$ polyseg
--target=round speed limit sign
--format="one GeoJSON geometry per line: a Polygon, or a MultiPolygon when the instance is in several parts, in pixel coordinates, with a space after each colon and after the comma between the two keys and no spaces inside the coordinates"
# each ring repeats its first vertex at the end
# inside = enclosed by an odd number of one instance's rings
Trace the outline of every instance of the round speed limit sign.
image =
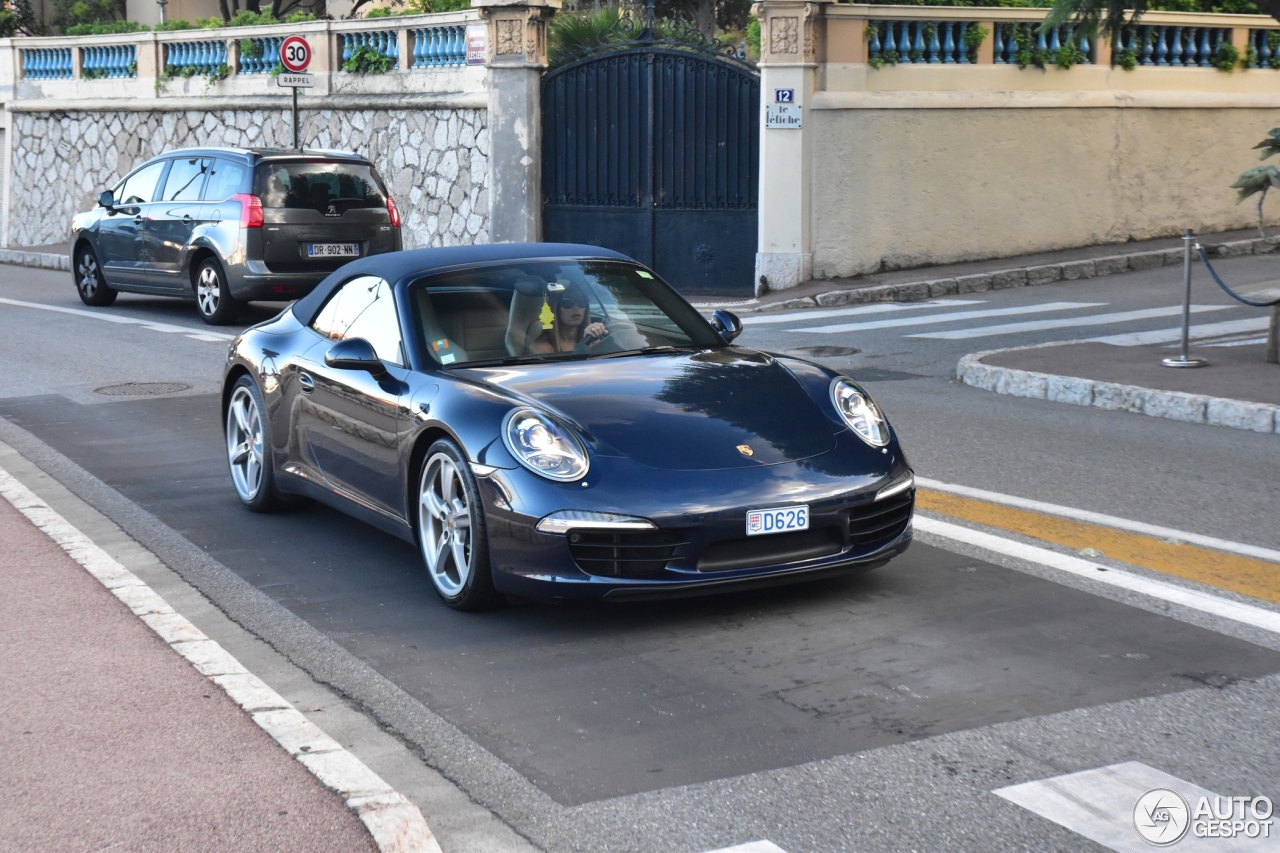
{"type": "Polygon", "coordinates": [[[312,57],[312,50],[306,39],[300,36],[294,35],[285,39],[280,48],[280,60],[285,70],[295,73],[304,72],[309,65],[312,57]]]}

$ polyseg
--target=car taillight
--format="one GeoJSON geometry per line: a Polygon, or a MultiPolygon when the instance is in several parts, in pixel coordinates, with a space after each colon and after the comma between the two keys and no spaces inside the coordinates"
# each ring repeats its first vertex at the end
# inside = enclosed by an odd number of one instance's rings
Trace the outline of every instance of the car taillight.
{"type": "Polygon", "coordinates": [[[391,225],[394,227],[401,227],[401,217],[393,198],[389,194],[387,197],[387,208],[390,218],[391,225]]]}
{"type": "Polygon", "coordinates": [[[239,202],[241,206],[240,221],[240,227],[247,228],[261,228],[264,224],[264,216],[262,202],[257,196],[245,193],[232,195],[231,200],[239,202]]]}

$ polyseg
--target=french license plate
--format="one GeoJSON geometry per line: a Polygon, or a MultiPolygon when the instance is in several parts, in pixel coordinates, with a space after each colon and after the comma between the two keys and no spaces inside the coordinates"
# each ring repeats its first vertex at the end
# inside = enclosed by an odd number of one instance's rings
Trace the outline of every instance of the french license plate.
{"type": "Polygon", "coordinates": [[[749,510],[746,517],[746,535],[751,536],[805,530],[809,529],[809,513],[807,505],[749,510]]]}
{"type": "Polygon", "coordinates": [[[307,256],[311,258],[330,257],[359,257],[359,243],[310,243],[307,246],[307,256]]]}

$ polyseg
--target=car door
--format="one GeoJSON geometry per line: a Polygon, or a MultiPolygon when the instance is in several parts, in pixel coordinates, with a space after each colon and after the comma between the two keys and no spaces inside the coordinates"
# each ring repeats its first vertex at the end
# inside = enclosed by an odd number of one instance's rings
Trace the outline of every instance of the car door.
{"type": "Polygon", "coordinates": [[[313,321],[312,329],[325,339],[299,359],[300,402],[294,408],[295,426],[304,458],[330,484],[358,500],[401,519],[407,517],[406,501],[399,470],[399,449],[403,431],[410,425],[400,412],[407,371],[398,318],[391,287],[378,276],[361,276],[341,286],[313,321]],[[371,343],[389,373],[381,380],[362,370],[339,369],[326,366],[323,357],[333,343],[350,338],[363,338],[371,343]]]}
{"type": "Polygon", "coordinates": [[[153,284],[176,290],[188,290],[191,285],[182,266],[195,229],[206,217],[203,209],[202,194],[214,158],[185,156],[173,159],[162,189],[158,194],[150,215],[145,219],[143,240],[147,248],[142,267],[143,275],[153,284]]]}
{"type": "Polygon", "coordinates": [[[146,165],[129,175],[114,189],[115,207],[101,218],[96,243],[105,277],[110,284],[147,284],[143,268],[146,257],[143,235],[146,218],[152,215],[153,201],[168,164],[168,160],[160,160],[146,165]]]}

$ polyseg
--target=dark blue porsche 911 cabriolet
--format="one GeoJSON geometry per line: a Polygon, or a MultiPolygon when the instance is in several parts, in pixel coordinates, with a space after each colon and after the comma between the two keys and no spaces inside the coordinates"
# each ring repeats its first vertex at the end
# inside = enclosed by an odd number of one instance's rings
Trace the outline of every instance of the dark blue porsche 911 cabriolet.
{"type": "Polygon", "coordinates": [[[896,435],[866,391],[846,377],[809,361],[732,345],[742,323],[729,312],[717,311],[709,322],[650,269],[608,250],[579,245],[503,244],[408,251],[369,257],[344,266],[278,317],[243,332],[229,351],[222,396],[231,481],[244,504],[259,512],[277,507],[285,495],[307,495],[419,545],[429,577],[446,604],[463,610],[484,607],[506,594],[535,599],[663,597],[802,580],[875,568],[906,549],[911,539],[915,481],[896,435]]]}

